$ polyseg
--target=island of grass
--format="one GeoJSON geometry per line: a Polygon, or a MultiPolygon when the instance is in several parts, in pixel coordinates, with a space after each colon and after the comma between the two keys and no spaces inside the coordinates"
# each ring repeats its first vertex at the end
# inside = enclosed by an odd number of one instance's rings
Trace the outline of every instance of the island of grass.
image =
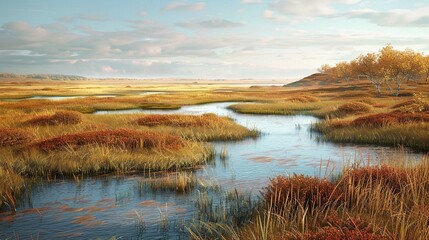
{"type": "Polygon", "coordinates": [[[2,198],[0,205],[7,205],[13,209],[15,204],[14,197],[25,182],[26,178],[38,179],[42,178],[88,176],[111,173],[119,173],[123,174],[136,172],[147,173],[156,171],[190,169],[194,169],[210,161],[214,155],[214,148],[206,141],[221,140],[238,140],[250,137],[257,137],[259,133],[255,130],[250,130],[237,124],[233,120],[226,117],[219,117],[213,114],[205,114],[200,116],[188,115],[158,115],[142,114],[120,115],[88,115],[73,111],[46,110],[40,113],[30,112],[15,109],[7,110],[7,114],[2,115],[2,125],[0,129],[0,194],[2,198]]]}

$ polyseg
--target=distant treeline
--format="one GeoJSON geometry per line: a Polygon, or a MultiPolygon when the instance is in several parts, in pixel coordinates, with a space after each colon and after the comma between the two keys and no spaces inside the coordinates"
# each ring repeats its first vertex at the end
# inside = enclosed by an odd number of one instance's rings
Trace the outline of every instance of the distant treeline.
{"type": "Polygon", "coordinates": [[[86,80],[86,77],[79,76],[75,75],[71,75],[51,74],[30,74],[24,75],[9,73],[0,73],[0,78],[23,78],[40,79],[59,80],[86,80]]]}

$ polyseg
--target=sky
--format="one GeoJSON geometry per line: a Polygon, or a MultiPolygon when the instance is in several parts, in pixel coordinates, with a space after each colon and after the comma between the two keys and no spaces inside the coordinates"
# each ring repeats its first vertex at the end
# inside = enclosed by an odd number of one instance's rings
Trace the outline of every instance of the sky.
{"type": "Polygon", "coordinates": [[[0,0],[0,72],[27,74],[32,73],[65,74],[93,77],[144,78],[264,79],[297,79],[315,72],[323,64],[334,64],[340,61],[353,59],[363,53],[376,52],[388,43],[399,49],[409,48],[429,55],[429,0],[423,0],[276,0],[219,0],[207,1],[129,0],[125,1],[107,0],[0,0]]]}

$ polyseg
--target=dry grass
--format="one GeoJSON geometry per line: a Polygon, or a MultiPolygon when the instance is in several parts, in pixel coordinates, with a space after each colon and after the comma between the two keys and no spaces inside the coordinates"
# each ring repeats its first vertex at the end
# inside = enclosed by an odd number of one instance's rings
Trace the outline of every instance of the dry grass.
{"type": "Polygon", "coordinates": [[[29,132],[25,130],[12,128],[10,129],[0,129],[0,147],[8,147],[19,146],[27,144],[31,142],[33,138],[33,135],[29,132]]]}
{"type": "Polygon", "coordinates": [[[412,162],[406,162],[402,155],[398,155],[396,159],[390,159],[389,166],[364,166],[360,168],[345,167],[341,175],[334,180],[318,179],[303,176],[281,177],[274,179],[264,192],[266,197],[258,212],[246,226],[237,228],[225,226],[216,228],[224,230],[221,239],[348,239],[429,239],[429,233],[428,225],[429,219],[428,205],[429,201],[429,160],[427,156],[422,158],[418,163],[412,162]],[[278,201],[280,195],[282,200],[278,201]]]}
{"type": "Polygon", "coordinates": [[[136,131],[124,129],[120,130],[114,130],[94,131],[81,133],[69,134],[56,137],[40,141],[31,145],[30,148],[35,148],[46,152],[68,148],[76,149],[76,148],[88,145],[98,145],[112,147],[118,147],[131,150],[141,148],[148,149],[152,149],[156,148],[160,149],[179,150],[185,146],[185,142],[182,138],[175,136],[161,133],[144,131],[136,131]]]}
{"type": "Polygon", "coordinates": [[[389,113],[383,113],[371,115],[360,117],[351,122],[352,125],[357,126],[376,127],[380,127],[395,124],[420,123],[418,122],[429,122],[429,112],[421,113],[410,113],[393,112],[389,113]]]}
{"type": "Polygon", "coordinates": [[[64,125],[73,124],[77,124],[81,122],[82,120],[82,114],[78,112],[72,111],[58,111],[54,114],[49,116],[44,115],[35,117],[25,122],[25,124],[32,125],[46,126],[47,125],[58,125],[62,124],[64,125]]]}
{"type": "Polygon", "coordinates": [[[351,102],[349,103],[344,104],[340,106],[339,106],[337,110],[338,114],[343,115],[358,114],[367,113],[371,111],[372,109],[373,108],[369,105],[365,103],[361,102],[351,102]]]}
{"type": "Polygon", "coordinates": [[[200,127],[215,126],[220,124],[223,119],[219,117],[214,114],[205,114],[200,116],[186,115],[173,115],[155,114],[151,114],[153,115],[148,115],[141,117],[137,119],[137,124],[145,126],[161,126],[159,125],[178,127],[200,127]]]}

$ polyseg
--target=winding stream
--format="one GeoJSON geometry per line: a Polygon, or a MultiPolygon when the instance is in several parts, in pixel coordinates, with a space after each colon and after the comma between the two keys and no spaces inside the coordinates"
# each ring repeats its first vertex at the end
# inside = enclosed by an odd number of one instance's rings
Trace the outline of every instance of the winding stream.
{"type": "MultiPolygon", "coordinates": [[[[178,194],[170,191],[160,192],[144,191],[136,184],[145,177],[137,176],[111,176],[87,178],[79,182],[68,179],[61,179],[34,185],[28,191],[28,197],[19,204],[17,214],[0,213],[0,239],[6,238],[39,239],[51,239],[66,238],[81,239],[108,238],[112,236],[129,239],[175,239],[186,238],[186,234],[179,230],[183,223],[195,217],[196,210],[195,205],[197,190],[184,194],[178,194]],[[144,227],[136,223],[137,219],[144,219],[144,227]],[[168,219],[167,225],[163,219],[168,219]]],[[[218,153],[226,147],[229,157],[225,162],[217,156],[215,162],[195,171],[194,174],[202,179],[209,179],[223,187],[250,191],[257,193],[268,183],[269,179],[279,174],[290,174],[295,173],[323,177],[326,164],[340,170],[342,161],[355,159],[357,155],[365,159],[377,159],[396,150],[385,147],[342,145],[316,141],[317,137],[309,131],[310,124],[318,120],[312,116],[302,116],[247,115],[235,113],[226,107],[234,103],[213,103],[204,105],[185,106],[178,110],[145,110],[99,111],[94,114],[164,113],[191,114],[213,113],[223,116],[229,116],[242,125],[260,130],[263,134],[258,138],[232,142],[213,142],[218,153]]],[[[421,155],[408,153],[408,157],[417,159],[421,155]]]]}

